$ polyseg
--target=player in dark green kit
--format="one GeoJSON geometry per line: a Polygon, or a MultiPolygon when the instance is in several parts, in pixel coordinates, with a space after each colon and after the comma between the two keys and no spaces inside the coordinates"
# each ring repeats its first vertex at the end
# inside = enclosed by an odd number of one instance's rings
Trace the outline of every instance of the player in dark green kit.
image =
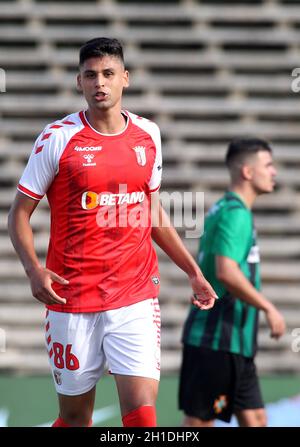
{"type": "Polygon", "coordinates": [[[264,311],[273,338],[279,338],[285,331],[284,320],[273,304],[264,297],[260,291],[259,250],[256,244],[256,235],[251,208],[258,195],[274,191],[276,171],[273,164],[271,147],[265,141],[257,139],[243,139],[231,141],[226,156],[226,164],[230,172],[231,182],[229,190],[209,211],[205,220],[204,233],[200,240],[198,255],[198,262],[205,276],[220,298],[210,311],[200,311],[195,307],[191,308],[184,327],[183,339],[184,347],[180,377],[179,406],[185,412],[184,426],[212,426],[215,418],[229,422],[233,413],[236,415],[240,426],[266,426],[266,416],[259,386],[254,360],[257,347],[258,310],[264,311]]]}

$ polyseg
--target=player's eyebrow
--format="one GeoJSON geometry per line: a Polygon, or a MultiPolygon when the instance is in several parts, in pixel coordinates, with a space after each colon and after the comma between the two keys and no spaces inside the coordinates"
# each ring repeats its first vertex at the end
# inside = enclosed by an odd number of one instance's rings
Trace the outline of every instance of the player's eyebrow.
{"type": "Polygon", "coordinates": [[[86,71],[85,69],[83,73],[85,74],[89,74],[92,73],[93,74],[98,72],[96,70],[88,69],[86,71]]]}
{"type": "MultiPolygon", "coordinates": [[[[82,73],[87,74],[96,74],[99,72],[96,70],[91,69],[87,69],[82,73]]],[[[115,70],[115,69],[111,67],[107,67],[100,71],[101,72],[114,72],[115,70]]]]}

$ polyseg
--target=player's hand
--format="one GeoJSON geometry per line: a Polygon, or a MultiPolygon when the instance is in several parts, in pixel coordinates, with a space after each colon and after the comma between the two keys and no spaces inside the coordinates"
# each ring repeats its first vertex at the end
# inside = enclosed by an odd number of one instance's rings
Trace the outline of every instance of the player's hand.
{"type": "Polygon", "coordinates": [[[42,303],[51,305],[56,304],[66,304],[66,299],[59,296],[54,291],[51,286],[53,282],[57,282],[64,285],[68,285],[69,281],[61,277],[55,273],[48,269],[42,267],[35,269],[29,275],[31,286],[32,293],[35,298],[42,303]]]}
{"type": "Polygon", "coordinates": [[[285,333],[286,327],[285,321],[283,317],[275,307],[271,304],[265,312],[267,322],[271,331],[270,336],[273,338],[277,339],[279,338],[285,333]]]}
{"type": "Polygon", "coordinates": [[[213,307],[216,299],[218,298],[215,292],[209,283],[202,275],[194,277],[190,277],[190,282],[194,293],[191,298],[191,302],[197,307],[202,310],[207,310],[213,307]]]}

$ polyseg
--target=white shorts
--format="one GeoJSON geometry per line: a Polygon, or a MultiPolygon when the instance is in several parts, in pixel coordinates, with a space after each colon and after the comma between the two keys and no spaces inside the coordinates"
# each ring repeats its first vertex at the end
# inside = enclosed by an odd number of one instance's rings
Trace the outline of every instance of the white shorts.
{"type": "Polygon", "coordinates": [[[110,373],[115,374],[146,377],[159,380],[160,376],[160,310],[157,298],[151,298],[129,306],[103,312],[89,313],[64,313],[47,310],[45,323],[46,343],[51,367],[57,393],[68,395],[79,395],[89,391],[94,387],[102,375],[107,364],[110,373]]]}

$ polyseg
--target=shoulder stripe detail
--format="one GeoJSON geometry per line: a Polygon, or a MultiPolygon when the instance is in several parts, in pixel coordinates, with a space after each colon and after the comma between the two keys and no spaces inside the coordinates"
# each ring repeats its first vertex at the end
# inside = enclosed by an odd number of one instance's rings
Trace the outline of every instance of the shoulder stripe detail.
{"type": "Polygon", "coordinates": [[[40,146],[36,149],[35,154],[37,154],[42,151],[42,150],[44,146],[42,145],[40,146]]]}
{"type": "Polygon", "coordinates": [[[63,124],[68,125],[75,125],[75,123],[71,121],[67,120],[62,121],[63,124]]]}
{"type": "Polygon", "coordinates": [[[24,187],[20,184],[18,184],[17,189],[21,192],[30,197],[36,200],[40,200],[44,197],[41,195],[37,195],[39,194],[34,193],[28,189],[24,187]]]}
{"type": "Polygon", "coordinates": [[[53,129],[57,129],[62,127],[64,126],[60,125],[55,124],[53,125],[52,125],[48,128],[53,129]]]}
{"type": "Polygon", "coordinates": [[[42,138],[41,141],[43,141],[47,139],[51,136],[51,133],[45,133],[42,138]]]}
{"type": "Polygon", "coordinates": [[[159,186],[154,189],[150,189],[149,192],[152,193],[153,193],[159,190],[161,185],[157,185],[159,186]]]}

